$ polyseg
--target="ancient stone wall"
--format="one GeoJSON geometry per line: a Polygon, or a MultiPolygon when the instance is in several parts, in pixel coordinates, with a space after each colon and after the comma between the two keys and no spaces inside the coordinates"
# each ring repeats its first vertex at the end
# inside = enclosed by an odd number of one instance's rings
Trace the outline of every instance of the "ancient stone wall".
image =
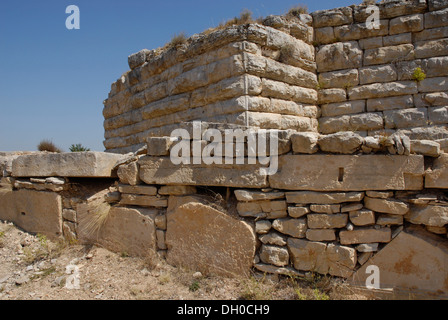
{"type": "Polygon", "coordinates": [[[143,50],[129,57],[130,70],[114,83],[104,108],[105,146],[109,152],[124,153],[135,150],[144,145],[147,136],[167,136],[180,122],[198,120],[222,123],[227,123],[271,129],[286,129],[300,131],[317,131],[323,135],[344,131],[354,131],[363,136],[389,135],[398,131],[415,140],[436,140],[444,150],[448,149],[447,117],[448,65],[447,5],[445,1],[427,0],[394,0],[377,4],[380,19],[377,27],[369,28],[367,6],[361,5],[316,12],[298,17],[269,16],[260,24],[252,24],[195,35],[184,46],[162,50],[143,50]]]}
{"type": "Polygon", "coordinates": [[[447,3],[443,1],[389,1],[378,4],[380,19],[378,29],[368,29],[366,21],[369,15],[366,11],[366,6],[356,6],[312,13],[315,33],[316,58],[319,81],[319,101],[323,116],[319,120],[319,133],[326,134],[349,130],[359,132],[364,136],[382,133],[391,134],[398,131],[407,135],[412,139],[426,139],[440,142],[445,149],[447,136],[446,125],[448,121],[446,114],[448,82],[448,12],[447,3]],[[416,69],[420,67],[426,78],[419,78],[416,69]]]}
{"type": "Polygon", "coordinates": [[[281,129],[290,129],[300,131],[317,131],[319,111],[317,105],[317,81],[314,48],[312,44],[312,28],[298,21],[290,24],[291,34],[266,26],[254,24],[229,28],[195,36],[191,38],[189,43],[177,48],[168,49],[160,53],[155,51],[144,50],[129,57],[129,64],[132,69],[114,84],[104,107],[105,147],[109,152],[122,153],[135,151],[145,144],[147,137],[169,135],[182,122],[200,120],[218,123],[227,123],[264,128],[281,129]]]}
{"type": "MultiPolygon", "coordinates": [[[[366,24],[366,6],[354,6],[319,12],[294,18],[271,16],[264,20],[264,25],[252,24],[208,32],[192,37],[184,46],[160,51],[144,50],[129,57],[130,70],[113,84],[104,109],[107,153],[35,154],[0,153],[0,219],[12,221],[27,230],[82,243],[97,244],[121,253],[149,256],[157,253],[171,264],[209,273],[231,276],[246,275],[255,270],[265,273],[304,277],[310,272],[344,278],[357,285],[365,286],[368,267],[379,267],[382,289],[399,289],[442,297],[448,297],[448,206],[447,109],[447,56],[448,0],[409,0],[379,3],[380,29],[367,29],[366,24]],[[248,133],[241,141],[241,151],[232,150],[226,161],[207,164],[202,157],[213,136],[239,130],[248,133]],[[265,133],[268,162],[259,161],[249,134],[258,139],[265,133]],[[180,144],[186,146],[188,161],[175,164],[171,156],[180,144]],[[174,129],[184,129],[187,137],[176,139],[170,135],[174,129]],[[425,75],[426,79],[413,79],[417,66],[425,75]],[[265,171],[275,163],[275,172],[265,171]],[[279,144],[270,149],[274,140],[279,144]]],[[[210,155],[222,159],[225,151],[215,147],[210,155]]]]}

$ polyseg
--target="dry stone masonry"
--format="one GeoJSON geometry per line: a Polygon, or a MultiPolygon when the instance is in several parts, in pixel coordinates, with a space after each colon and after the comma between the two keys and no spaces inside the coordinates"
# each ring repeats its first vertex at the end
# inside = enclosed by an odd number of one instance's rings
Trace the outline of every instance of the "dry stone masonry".
{"type": "Polygon", "coordinates": [[[130,70],[113,84],[103,109],[106,153],[49,154],[45,153],[1,153],[0,218],[14,222],[25,230],[84,243],[92,243],[126,254],[148,256],[157,253],[171,264],[209,273],[231,276],[247,275],[254,269],[264,273],[303,276],[310,272],[344,278],[351,284],[365,287],[370,265],[380,269],[381,288],[447,298],[448,294],[448,154],[448,0],[392,0],[377,4],[380,14],[379,29],[367,28],[367,5],[357,5],[293,17],[269,16],[263,22],[214,30],[191,37],[185,45],[169,49],[143,50],[128,57],[130,70]],[[204,150],[209,142],[203,134],[210,128],[223,135],[229,130],[253,131],[258,135],[265,129],[278,135],[278,149],[267,149],[270,156],[278,158],[278,170],[272,175],[262,174],[269,164],[251,161],[249,138],[243,140],[242,163],[207,164],[194,161],[194,146],[204,150]],[[192,163],[174,164],[170,156],[178,142],[170,137],[173,130],[181,128],[189,133],[188,145],[192,163]],[[198,120],[201,124],[199,138],[193,131],[198,120]]]}

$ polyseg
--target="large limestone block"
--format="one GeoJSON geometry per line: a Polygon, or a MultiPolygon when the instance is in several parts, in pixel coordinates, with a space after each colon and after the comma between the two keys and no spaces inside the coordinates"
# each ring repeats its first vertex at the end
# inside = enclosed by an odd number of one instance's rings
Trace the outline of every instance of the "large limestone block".
{"type": "Polygon", "coordinates": [[[366,50],[364,56],[364,66],[373,65],[383,64],[387,64],[397,60],[414,60],[414,46],[411,44],[403,44],[403,45],[384,47],[366,50]]]}
{"type": "Polygon", "coordinates": [[[320,149],[325,152],[345,154],[351,154],[359,150],[363,142],[363,138],[359,135],[353,132],[348,131],[346,132],[341,132],[329,135],[321,136],[318,142],[320,149]]]}
{"type": "Polygon", "coordinates": [[[99,230],[96,242],[101,245],[114,252],[125,253],[134,256],[146,256],[152,254],[156,248],[155,221],[155,212],[142,209],[115,207],[111,207],[108,215],[104,224],[99,230]]]}
{"type": "Polygon", "coordinates": [[[174,165],[170,158],[148,157],[143,157],[139,160],[140,172],[140,177],[146,184],[171,185],[195,185],[222,186],[242,188],[268,187],[267,176],[260,174],[260,165],[239,165],[235,164],[231,165],[174,165]]]}
{"type": "Polygon", "coordinates": [[[326,193],[306,191],[301,191],[299,192],[290,192],[286,193],[286,198],[288,203],[309,204],[337,204],[347,202],[358,202],[362,200],[364,196],[363,192],[334,193],[326,193]]]}
{"type": "Polygon", "coordinates": [[[415,14],[413,15],[403,16],[395,18],[390,21],[390,35],[392,35],[409,32],[417,32],[423,30],[424,26],[424,18],[423,14],[415,14]]]}
{"type": "Polygon", "coordinates": [[[348,90],[348,93],[350,100],[356,100],[378,98],[405,95],[414,94],[418,94],[418,87],[416,81],[402,81],[400,82],[378,83],[354,87],[348,90]]]}
{"type": "Polygon", "coordinates": [[[442,227],[448,224],[448,207],[432,205],[426,206],[412,206],[410,211],[405,217],[406,220],[414,224],[421,224],[433,227],[442,227]]]}
{"type": "Polygon", "coordinates": [[[374,229],[376,228],[365,228],[363,229],[358,229],[350,231],[343,230],[339,234],[340,239],[340,243],[344,245],[358,244],[369,243],[388,243],[391,239],[391,228],[374,229]]]}
{"type": "Polygon", "coordinates": [[[115,177],[116,173],[112,171],[116,163],[124,158],[124,156],[115,154],[98,152],[81,152],[77,153],[68,153],[52,154],[54,153],[27,155],[21,156],[15,159],[12,164],[12,175],[15,177],[47,177],[51,176],[64,177],[80,177],[84,178],[105,177],[115,177]]]}
{"type": "Polygon", "coordinates": [[[357,68],[361,66],[363,53],[356,41],[352,41],[350,42],[340,42],[332,44],[326,45],[320,48],[316,55],[316,59],[318,70],[319,72],[323,72],[353,68],[357,68]]]}
{"type": "Polygon", "coordinates": [[[433,188],[448,189],[448,154],[443,154],[435,159],[431,169],[426,171],[425,178],[425,188],[433,188]]]}
{"type": "Polygon", "coordinates": [[[252,266],[256,248],[256,236],[252,227],[245,222],[236,219],[205,204],[198,198],[189,196],[187,197],[171,197],[169,203],[167,214],[166,244],[168,248],[167,261],[171,264],[182,266],[208,274],[214,274],[235,277],[248,275],[252,266]]]}
{"type": "Polygon", "coordinates": [[[316,11],[312,13],[314,27],[317,28],[343,25],[353,23],[352,8],[348,7],[342,7],[337,9],[327,10],[322,10],[316,11]]]}
{"type": "Polygon", "coordinates": [[[367,262],[349,279],[352,284],[365,287],[367,278],[373,273],[366,271],[371,266],[377,266],[380,272],[379,277],[381,289],[387,289],[394,288],[397,292],[402,291],[407,299],[411,295],[425,296],[433,300],[438,295],[446,296],[448,293],[448,271],[446,267],[448,264],[448,246],[446,241],[440,241],[441,238],[426,231],[421,228],[413,227],[402,232],[383,249],[367,262]]]}
{"type": "Polygon", "coordinates": [[[357,191],[406,190],[419,190],[423,189],[424,157],[419,155],[403,156],[377,155],[285,155],[279,157],[279,171],[274,175],[269,177],[270,187],[275,188],[289,190],[330,191],[357,191]]]}
{"type": "Polygon", "coordinates": [[[424,58],[430,58],[440,56],[444,56],[448,55],[448,37],[443,39],[423,41],[420,41],[415,44],[415,58],[419,59],[424,58]]]}
{"type": "Polygon", "coordinates": [[[348,221],[348,214],[308,214],[307,219],[308,227],[312,229],[325,229],[342,228],[346,226],[348,221]]]}
{"type": "Polygon", "coordinates": [[[31,190],[27,190],[23,189],[15,191],[0,189],[0,219],[12,222],[27,232],[43,234],[52,239],[56,239],[62,235],[62,205],[61,196],[53,192],[42,192],[31,190]]]}
{"type": "Polygon", "coordinates": [[[291,252],[291,256],[295,269],[303,271],[312,271],[324,274],[331,274],[331,275],[345,278],[351,276],[357,260],[356,250],[348,247],[318,242],[309,241],[298,239],[288,238],[288,248],[291,252]]]}
{"type": "Polygon", "coordinates": [[[380,199],[376,198],[364,197],[364,203],[365,207],[376,212],[386,213],[390,214],[399,215],[405,215],[409,210],[409,204],[399,200],[391,199],[380,199]]]}

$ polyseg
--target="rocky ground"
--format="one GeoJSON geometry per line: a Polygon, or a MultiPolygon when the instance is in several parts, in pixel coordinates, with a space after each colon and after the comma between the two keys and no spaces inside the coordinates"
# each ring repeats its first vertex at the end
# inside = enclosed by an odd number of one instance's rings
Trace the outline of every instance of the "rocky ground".
{"type": "Polygon", "coordinates": [[[285,277],[273,277],[254,273],[250,278],[230,279],[203,275],[197,272],[173,267],[158,259],[144,259],[123,256],[95,246],[84,246],[62,242],[53,242],[41,235],[32,235],[18,229],[11,224],[0,222],[0,300],[131,300],[143,299],[156,300],[234,300],[238,299],[257,300],[268,300],[272,299],[289,300],[366,299],[364,295],[358,294],[341,281],[325,277],[311,276],[307,279],[296,279],[285,277]]]}

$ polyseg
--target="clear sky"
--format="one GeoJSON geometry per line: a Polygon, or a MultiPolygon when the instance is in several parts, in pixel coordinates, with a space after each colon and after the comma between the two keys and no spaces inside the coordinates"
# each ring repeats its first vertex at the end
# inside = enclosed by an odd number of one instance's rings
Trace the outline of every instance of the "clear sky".
{"type": "Polygon", "coordinates": [[[250,9],[255,17],[286,13],[291,7],[300,4],[306,5],[310,12],[361,3],[361,0],[302,0],[298,2],[290,0],[229,0],[223,1],[207,0],[169,0],[159,1],[137,0],[39,0],[0,0],[0,151],[35,150],[41,140],[48,139],[67,152],[71,144],[80,143],[94,151],[103,151],[103,100],[107,98],[112,83],[128,70],[127,56],[144,48],[151,49],[164,45],[175,34],[182,32],[193,35],[238,15],[242,9],[250,9]],[[68,16],[65,12],[68,5],[77,5],[80,11],[80,30],[67,30],[65,23],[68,16]]]}

